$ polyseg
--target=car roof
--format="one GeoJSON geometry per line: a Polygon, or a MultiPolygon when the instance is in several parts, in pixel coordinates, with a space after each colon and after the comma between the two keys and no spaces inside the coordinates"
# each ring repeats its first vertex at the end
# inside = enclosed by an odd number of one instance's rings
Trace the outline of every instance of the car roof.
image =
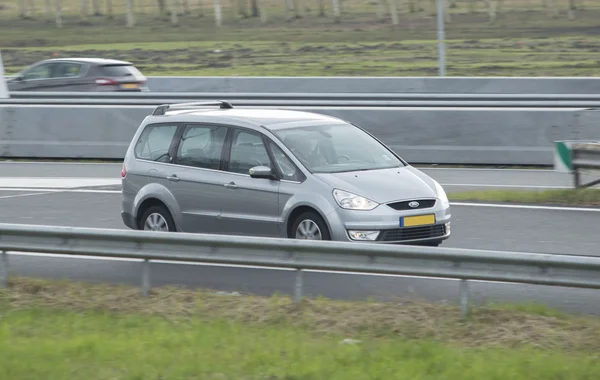
{"type": "Polygon", "coordinates": [[[226,124],[235,124],[241,122],[246,124],[250,124],[258,128],[262,127],[267,129],[273,131],[302,126],[308,126],[342,124],[349,124],[338,118],[326,115],[311,112],[290,110],[274,109],[234,109],[180,110],[173,109],[166,112],[165,116],[181,116],[182,121],[188,122],[201,121],[220,122],[226,124]]]}
{"type": "Polygon", "coordinates": [[[87,63],[101,65],[132,65],[132,63],[127,61],[117,60],[113,59],[95,58],[82,58],[74,57],[72,58],[55,58],[46,60],[43,62],[59,62],[63,61],[87,63]]]}

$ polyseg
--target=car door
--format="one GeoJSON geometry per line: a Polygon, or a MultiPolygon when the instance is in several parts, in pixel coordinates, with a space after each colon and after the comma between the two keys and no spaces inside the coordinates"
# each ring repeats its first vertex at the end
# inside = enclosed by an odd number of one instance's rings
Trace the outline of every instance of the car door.
{"type": "MultiPolygon", "coordinates": [[[[276,168],[279,172],[280,180],[279,193],[279,206],[278,213],[282,219],[289,199],[303,191],[302,184],[306,179],[305,175],[277,144],[270,140],[268,143],[276,168]]],[[[283,238],[287,236],[287,229],[285,225],[281,223],[280,228],[280,234],[283,238]]]]}
{"type": "Polygon", "coordinates": [[[225,168],[227,174],[222,183],[224,188],[220,226],[224,233],[236,235],[265,236],[279,236],[280,219],[278,203],[279,180],[251,178],[249,174],[249,169],[256,166],[267,166],[273,168],[265,143],[265,138],[258,132],[241,128],[234,128],[232,132],[229,146],[226,152],[227,161],[225,168]]]}
{"type": "Polygon", "coordinates": [[[174,164],[170,169],[168,178],[171,183],[169,187],[181,208],[181,216],[180,229],[185,232],[204,233],[220,233],[219,220],[222,202],[226,201],[224,184],[228,178],[228,174],[222,171],[222,153],[228,130],[227,126],[208,124],[186,124],[176,149],[174,164]]]}
{"type": "Polygon", "coordinates": [[[45,91],[60,91],[79,92],[89,90],[95,87],[95,83],[85,76],[88,70],[89,65],[76,62],[70,62],[67,61],[63,62],[59,62],[53,67],[52,79],[45,87],[45,91]]]}
{"type": "Polygon", "coordinates": [[[53,62],[46,62],[31,67],[25,70],[15,78],[10,80],[8,84],[9,91],[50,91],[46,88],[52,84],[52,77],[54,66],[57,65],[53,62]]]}

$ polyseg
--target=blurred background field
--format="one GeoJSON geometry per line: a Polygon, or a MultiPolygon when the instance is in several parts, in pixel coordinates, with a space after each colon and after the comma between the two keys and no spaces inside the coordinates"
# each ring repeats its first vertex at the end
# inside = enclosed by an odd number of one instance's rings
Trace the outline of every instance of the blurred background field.
{"type": "MultiPolygon", "coordinates": [[[[98,1],[62,0],[0,0],[0,45],[7,73],[11,74],[36,61],[52,57],[89,56],[130,60],[147,75],[272,76],[437,76],[436,3],[431,1],[405,0],[393,2],[372,0],[307,0],[250,0],[246,2],[233,0],[139,0],[98,1]],[[215,15],[220,13],[221,20],[218,26],[215,15]]],[[[600,65],[600,1],[515,0],[457,1],[448,0],[446,26],[447,50],[447,76],[595,76],[600,65]]]]}

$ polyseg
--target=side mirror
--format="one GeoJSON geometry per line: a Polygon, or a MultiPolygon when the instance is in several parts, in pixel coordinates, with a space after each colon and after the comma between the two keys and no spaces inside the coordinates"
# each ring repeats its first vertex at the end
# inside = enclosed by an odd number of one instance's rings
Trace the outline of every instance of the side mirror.
{"type": "Polygon", "coordinates": [[[13,77],[12,80],[13,81],[14,81],[18,82],[23,81],[23,76],[21,75],[17,75],[13,77]]]}
{"type": "Polygon", "coordinates": [[[252,178],[274,179],[274,176],[272,172],[271,168],[264,166],[257,166],[249,169],[249,173],[252,178]]]}

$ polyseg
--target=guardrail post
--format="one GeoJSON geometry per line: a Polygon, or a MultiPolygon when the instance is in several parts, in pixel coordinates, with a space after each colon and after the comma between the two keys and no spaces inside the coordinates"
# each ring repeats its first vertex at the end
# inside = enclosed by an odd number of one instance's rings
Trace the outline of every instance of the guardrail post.
{"type": "Polygon", "coordinates": [[[150,267],[149,260],[145,258],[142,264],[142,292],[143,296],[147,296],[149,295],[150,287],[150,267]]]}
{"type": "Polygon", "coordinates": [[[467,317],[470,313],[469,302],[469,285],[467,280],[465,279],[461,279],[459,284],[460,302],[461,314],[462,312],[463,317],[467,317]]]}
{"type": "Polygon", "coordinates": [[[303,273],[302,269],[298,269],[296,270],[295,291],[295,303],[298,304],[300,303],[303,296],[303,273]]]}
{"type": "Polygon", "coordinates": [[[2,287],[8,287],[8,275],[9,271],[8,264],[8,257],[6,251],[2,250],[1,252],[0,250],[0,283],[2,287]]]}

